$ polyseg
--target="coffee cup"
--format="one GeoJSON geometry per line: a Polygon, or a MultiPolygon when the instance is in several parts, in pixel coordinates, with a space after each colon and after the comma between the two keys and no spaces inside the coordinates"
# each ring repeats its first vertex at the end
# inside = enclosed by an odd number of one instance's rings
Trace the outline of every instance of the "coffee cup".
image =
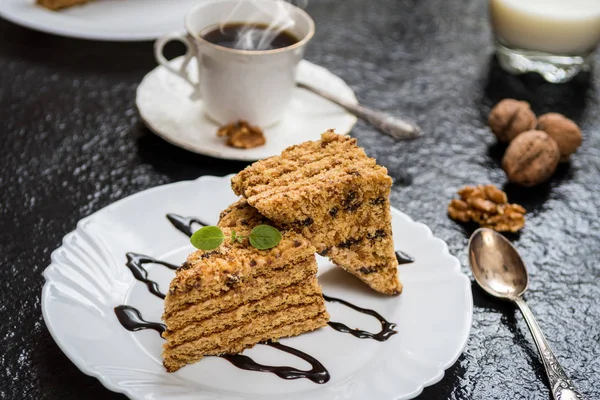
{"type": "Polygon", "coordinates": [[[189,11],[184,20],[186,33],[171,33],[155,41],[155,57],[159,64],[188,82],[194,87],[201,98],[206,116],[221,125],[244,119],[252,124],[267,127],[281,121],[288,106],[295,83],[295,68],[303,57],[305,47],[314,34],[314,21],[305,11],[291,4],[282,1],[266,0],[208,0],[197,5],[189,11]],[[204,34],[228,23],[237,23],[263,25],[284,24],[286,32],[297,38],[296,42],[286,47],[263,50],[253,50],[232,48],[212,43],[204,38],[204,34]],[[171,41],[179,41],[184,43],[187,49],[180,67],[176,68],[166,59],[163,53],[164,46],[171,41]],[[188,64],[195,58],[198,68],[199,81],[193,81],[188,73],[188,64]]]}

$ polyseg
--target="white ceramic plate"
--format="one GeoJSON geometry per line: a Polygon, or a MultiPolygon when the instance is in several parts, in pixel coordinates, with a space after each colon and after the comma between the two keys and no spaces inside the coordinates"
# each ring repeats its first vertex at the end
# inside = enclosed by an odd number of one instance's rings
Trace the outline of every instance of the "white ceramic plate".
{"type": "MultiPolygon", "coordinates": [[[[146,285],[134,279],[125,262],[127,252],[141,253],[179,265],[193,249],[186,236],[174,228],[164,216],[169,213],[198,217],[212,224],[217,222],[219,212],[237,199],[231,191],[228,178],[202,177],[196,180],[171,184],[144,191],[117,202],[80,221],[76,230],[65,236],[62,246],[52,254],[52,264],[43,272],[46,280],[42,296],[42,308],[44,319],[53,337],[65,354],[85,373],[97,378],[109,389],[123,393],[133,399],[201,399],[205,400],[290,399],[370,399],[385,400],[408,399],[418,395],[425,386],[436,383],[461,354],[468,338],[472,317],[472,300],[469,280],[460,270],[459,260],[449,254],[446,244],[433,236],[428,227],[393,209],[393,231],[397,247],[413,256],[416,262],[399,266],[404,292],[398,297],[378,295],[356,279],[319,257],[319,277],[324,293],[376,311],[397,325],[398,333],[385,342],[357,338],[328,327],[293,338],[283,339],[282,343],[310,354],[324,364],[331,376],[329,383],[317,384],[306,379],[284,380],[272,374],[240,370],[222,358],[208,357],[175,373],[166,373],[161,363],[161,346],[163,341],[154,330],[131,332],[121,326],[113,310],[115,306],[125,304],[137,307],[147,321],[160,321],[162,301],[148,292],[146,285]]],[[[350,326],[376,332],[381,328],[376,320],[334,303],[326,303],[333,320],[343,322],[350,326]]],[[[258,346],[243,353],[264,364],[306,368],[307,364],[289,355],[266,346],[258,346]]],[[[150,277],[165,291],[174,272],[160,265],[147,266],[150,277]]]]}
{"type": "MultiPolygon", "coordinates": [[[[219,126],[204,116],[202,99],[196,99],[194,95],[195,90],[186,82],[163,67],[159,66],[145,76],[137,90],[136,103],[142,119],[151,130],[169,142],[194,152],[219,158],[252,161],[279,154],[287,147],[309,140],[318,140],[321,133],[329,129],[335,129],[337,133],[344,134],[349,132],[356,122],[356,117],[348,113],[340,107],[308,91],[297,88],[293,90],[291,102],[283,120],[277,124],[263,130],[267,140],[265,145],[251,149],[239,149],[226,146],[224,138],[215,136],[219,126]]],[[[357,102],[353,90],[341,79],[324,68],[304,60],[299,63],[296,73],[297,80],[334,94],[341,98],[353,103],[357,102]]],[[[196,61],[192,60],[188,66],[190,75],[195,82],[198,74],[196,61]]],[[[182,57],[171,60],[177,68],[181,65],[182,57]]]]}
{"type": "Polygon", "coordinates": [[[170,32],[182,31],[184,16],[199,0],[98,0],[86,4],[57,11],[52,11],[36,5],[34,0],[1,0],[0,5],[0,16],[15,23],[37,30],[59,35],[86,39],[124,41],[153,40],[170,32]]]}

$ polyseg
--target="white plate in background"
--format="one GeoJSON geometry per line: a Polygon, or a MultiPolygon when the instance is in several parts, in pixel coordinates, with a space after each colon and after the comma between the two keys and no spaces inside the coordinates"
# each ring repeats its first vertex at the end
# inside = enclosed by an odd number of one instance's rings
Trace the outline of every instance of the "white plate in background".
{"type": "Polygon", "coordinates": [[[58,35],[84,39],[122,41],[132,41],[153,40],[170,32],[182,31],[184,17],[187,13],[200,0],[97,0],[84,4],[56,11],[49,10],[35,4],[35,0],[1,0],[0,5],[0,16],[17,24],[33,29],[58,35]]]}

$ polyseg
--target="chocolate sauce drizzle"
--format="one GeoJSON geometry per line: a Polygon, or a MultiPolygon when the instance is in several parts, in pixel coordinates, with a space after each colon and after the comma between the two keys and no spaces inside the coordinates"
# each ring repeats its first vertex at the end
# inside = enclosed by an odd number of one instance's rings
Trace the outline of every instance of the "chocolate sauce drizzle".
{"type": "Polygon", "coordinates": [[[398,262],[400,265],[403,264],[413,263],[415,260],[414,258],[407,254],[401,251],[397,250],[395,254],[398,262]]]}
{"type": "Polygon", "coordinates": [[[229,355],[223,355],[219,357],[226,359],[238,368],[246,370],[272,373],[283,379],[290,380],[304,378],[308,379],[318,384],[324,384],[330,380],[330,375],[326,368],[317,360],[311,356],[301,351],[280,343],[272,342],[264,342],[260,344],[269,346],[293,355],[309,363],[312,368],[306,371],[286,366],[269,366],[257,363],[247,356],[241,354],[229,355]]]}
{"type": "Polygon", "coordinates": [[[124,328],[130,331],[137,331],[147,329],[151,329],[156,331],[161,335],[166,329],[165,325],[161,323],[151,322],[145,321],[142,317],[140,311],[131,306],[125,305],[121,305],[114,308],[114,311],[119,321],[124,328]]]}
{"type": "Polygon", "coordinates": [[[329,302],[336,302],[355,310],[361,313],[369,315],[377,319],[381,324],[382,328],[380,332],[374,334],[370,332],[357,329],[353,329],[344,324],[339,322],[329,321],[328,325],[337,331],[350,334],[361,339],[372,339],[383,342],[389,339],[393,335],[398,332],[394,329],[397,325],[388,321],[378,313],[372,310],[359,307],[344,300],[323,295],[324,299],[329,302]]]}
{"type": "Polygon", "coordinates": [[[142,266],[145,264],[151,263],[163,265],[175,271],[178,267],[177,266],[163,261],[158,260],[152,257],[135,253],[129,252],[126,254],[127,260],[126,265],[138,281],[145,283],[149,291],[156,296],[163,299],[167,296],[159,290],[158,283],[149,279],[148,276],[148,271],[142,266]]]}
{"type": "Polygon", "coordinates": [[[166,216],[167,218],[174,226],[177,229],[188,236],[192,236],[195,231],[192,228],[192,224],[196,223],[202,226],[207,226],[207,224],[195,217],[185,217],[172,213],[168,213],[166,216]]]}

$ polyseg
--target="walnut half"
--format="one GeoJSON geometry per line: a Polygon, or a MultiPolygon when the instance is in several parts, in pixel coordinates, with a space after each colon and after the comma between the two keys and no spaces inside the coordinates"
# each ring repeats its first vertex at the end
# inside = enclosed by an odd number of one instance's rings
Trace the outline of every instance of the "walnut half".
{"type": "Polygon", "coordinates": [[[226,144],[232,147],[247,149],[256,147],[266,144],[266,139],[262,131],[259,127],[250,125],[245,121],[241,120],[236,122],[228,124],[219,128],[216,135],[220,137],[225,136],[228,138],[226,144]]]}
{"type": "Polygon", "coordinates": [[[493,185],[466,186],[457,192],[461,199],[453,199],[448,206],[448,215],[454,220],[461,222],[474,222],[484,227],[503,232],[509,231],[515,232],[523,228],[525,223],[525,210],[521,205],[508,203],[506,193],[499,189],[493,185]]]}

